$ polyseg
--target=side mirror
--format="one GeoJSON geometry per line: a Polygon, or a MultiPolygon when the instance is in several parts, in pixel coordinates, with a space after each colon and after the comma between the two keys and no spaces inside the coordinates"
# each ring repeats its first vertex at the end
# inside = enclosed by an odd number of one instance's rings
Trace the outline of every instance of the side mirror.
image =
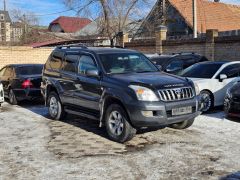
{"type": "Polygon", "coordinates": [[[158,70],[161,71],[162,71],[162,66],[161,65],[157,65],[158,70]]]}
{"type": "Polygon", "coordinates": [[[86,75],[90,77],[94,77],[99,78],[100,75],[99,70],[95,69],[88,69],[90,70],[86,70],[86,75]]]}
{"type": "Polygon", "coordinates": [[[228,78],[226,74],[220,74],[220,76],[219,80],[222,82],[224,80],[228,78]]]}

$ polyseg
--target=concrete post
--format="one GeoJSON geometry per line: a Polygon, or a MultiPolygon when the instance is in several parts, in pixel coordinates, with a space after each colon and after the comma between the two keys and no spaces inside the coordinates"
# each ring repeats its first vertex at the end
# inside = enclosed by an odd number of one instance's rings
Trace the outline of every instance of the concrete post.
{"type": "Polygon", "coordinates": [[[206,40],[205,55],[210,61],[214,61],[215,59],[215,37],[218,37],[218,30],[216,29],[210,29],[206,31],[206,40]]]}
{"type": "Polygon", "coordinates": [[[155,29],[156,43],[156,53],[161,54],[163,53],[163,41],[167,39],[167,27],[165,26],[160,26],[155,29]]]}

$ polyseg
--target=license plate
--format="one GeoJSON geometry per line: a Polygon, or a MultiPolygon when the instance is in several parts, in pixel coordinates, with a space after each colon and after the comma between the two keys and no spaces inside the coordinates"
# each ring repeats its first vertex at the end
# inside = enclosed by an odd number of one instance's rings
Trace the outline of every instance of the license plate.
{"type": "Polygon", "coordinates": [[[190,106],[186,107],[184,107],[173,109],[172,110],[172,115],[174,116],[188,114],[192,113],[192,107],[190,106]]]}

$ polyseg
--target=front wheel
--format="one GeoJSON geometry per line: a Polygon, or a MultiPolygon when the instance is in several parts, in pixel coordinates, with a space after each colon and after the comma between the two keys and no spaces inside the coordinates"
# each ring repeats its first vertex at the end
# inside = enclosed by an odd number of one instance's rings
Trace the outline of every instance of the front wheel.
{"type": "Polygon", "coordinates": [[[59,120],[63,118],[65,115],[65,113],[59,97],[55,92],[51,92],[49,95],[48,99],[47,103],[48,101],[48,108],[50,117],[55,120],[59,120]]]}
{"type": "Polygon", "coordinates": [[[136,129],[132,127],[130,123],[129,124],[129,119],[126,112],[120,105],[116,104],[112,104],[107,108],[105,122],[107,132],[111,140],[121,143],[123,143],[132,139],[136,133],[136,129]]]}
{"type": "Polygon", "coordinates": [[[170,125],[171,128],[176,129],[186,129],[193,125],[194,121],[194,119],[190,119],[192,120],[187,120],[180,123],[178,123],[170,125]]]}
{"type": "Polygon", "coordinates": [[[227,98],[225,98],[224,101],[224,111],[226,114],[228,116],[231,109],[231,104],[229,99],[227,98]]]}
{"type": "Polygon", "coordinates": [[[203,105],[202,112],[207,112],[212,109],[213,105],[213,98],[211,96],[210,92],[206,91],[203,91],[199,94],[201,94],[202,102],[203,105]]]}

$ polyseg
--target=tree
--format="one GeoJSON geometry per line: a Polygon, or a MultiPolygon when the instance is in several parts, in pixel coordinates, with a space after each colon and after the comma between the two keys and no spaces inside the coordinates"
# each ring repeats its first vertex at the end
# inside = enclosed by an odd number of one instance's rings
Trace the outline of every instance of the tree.
{"type": "Polygon", "coordinates": [[[64,0],[65,5],[69,8],[76,11],[79,16],[84,14],[93,17],[91,18],[96,20],[102,32],[102,34],[107,36],[112,41],[118,33],[123,31],[127,27],[130,22],[135,21],[141,19],[146,15],[145,11],[150,5],[149,0],[64,0]]]}

